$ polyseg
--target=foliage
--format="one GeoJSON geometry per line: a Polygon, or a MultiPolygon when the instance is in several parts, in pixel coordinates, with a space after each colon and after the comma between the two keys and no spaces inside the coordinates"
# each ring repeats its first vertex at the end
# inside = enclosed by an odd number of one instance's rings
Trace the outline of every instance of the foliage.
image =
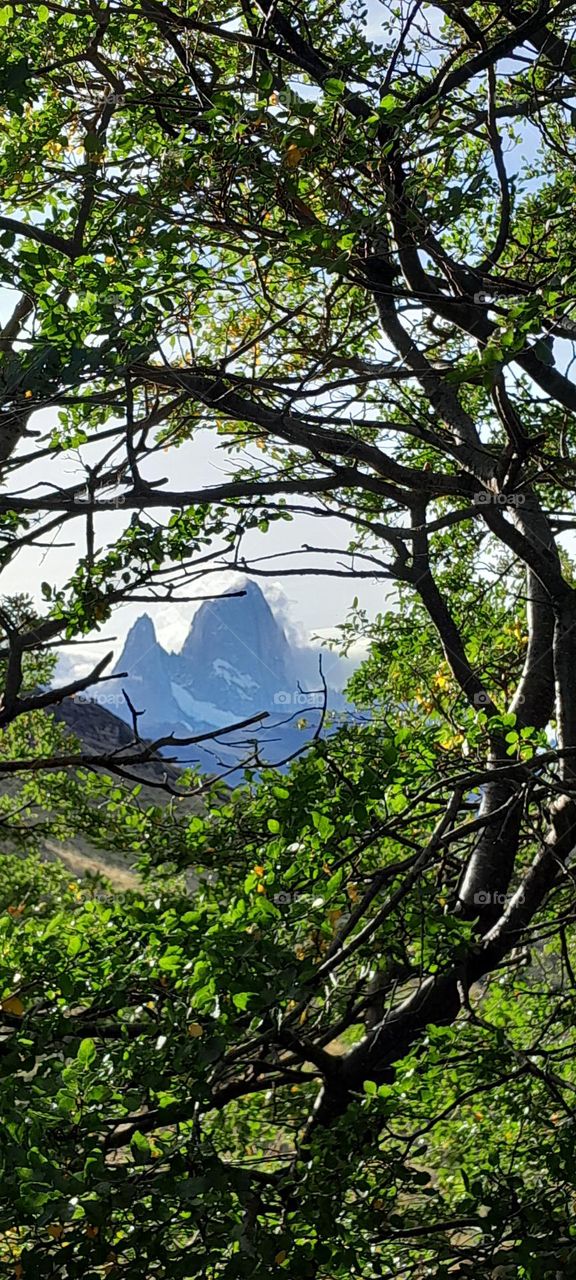
{"type": "Polygon", "coordinates": [[[243,3],[135,0],[0,7],[1,568],[40,569],[30,597],[1,590],[0,858],[0,1261],[8,1276],[231,1279],[262,1276],[535,1280],[576,1274],[574,1114],[576,615],[573,562],[576,396],[573,379],[574,4],[391,5],[243,3]],[[141,779],[164,740],[97,753],[72,740],[53,713],[59,702],[105,680],[110,654],[86,677],[53,688],[55,647],[102,631],[124,602],[175,603],[209,590],[222,569],[377,580],[390,607],[372,622],[358,602],[340,632],[344,649],[363,639],[370,651],[349,688],[357,711],[278,773],[247,757],[244,784],[231,793],[188,771],[152,803],[141,779]],[[44,845],[73,835],[139,859],[140,882],[122,895],[43,863],[44,845]],[[65,534],[70,556],[60,576],[46,547],[65,534]],[[316,546],[297,546],[300,516],[319,522],[316,546]],[[218,479],[200,484],[200,461],[217,447],[218,479]],[[284,531],[284,555],[266,559],[275,524],[284,531]]]}

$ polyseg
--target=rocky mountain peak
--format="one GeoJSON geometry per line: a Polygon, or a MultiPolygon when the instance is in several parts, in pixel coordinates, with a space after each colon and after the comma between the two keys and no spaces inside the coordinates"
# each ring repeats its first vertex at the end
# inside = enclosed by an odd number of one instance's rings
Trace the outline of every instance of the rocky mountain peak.
{"type": "Polygon", "coordinates": [[[127,634],[127,641],[131,638],[139,640],[147,640],[152,643],[156,643],[156,635],[154,623],[150,616],[146,613],[139,615],[127,634]]]}
{"type": "Polygon", "coordinates": [[[256,691],[264,700],[265,707],[273,703],[276,693],[297,684],[297,674],[292,653],[283,629],[276,619],[262,591],[256,584],[249,582],[240,587],[246,593],[240,596],[227,592],[216,600],[207,601],[201,605],[194,618],[179,656],[210,691],[209,701],[215,701],[219,690],[226,693],[226,703],[241,708],[251,701],[256,691]]]}
{"type": "MultiPolygon", "coordinates": [[[[301,739],[296,722],[318,699],[305,696],[299,687],[318,689],[317,656],[311,649],[293,647],[258,584],[247,581],[216,598],[203,601],[194,616],[180,653],[167,652],[158,641],[151,618],[144,613],[130,629],[116,670],[129,673],[118,682],[118,693],[124,688],[136,709],[144,713],[138,725],[142,734],[150,738],[173,732],[179,737],[225,729],[233,723],[265,712],[270,713],[264,732],[274,737],[274,754],[281,756],[284,740],[292,747],[301,739]]],[[[242,744],[224,736],[217,749],[236,759],[242,752],[242,744]]],[[[128,720],[130,714],[124,698],[118,698],[116,713],[128,720]]]]}

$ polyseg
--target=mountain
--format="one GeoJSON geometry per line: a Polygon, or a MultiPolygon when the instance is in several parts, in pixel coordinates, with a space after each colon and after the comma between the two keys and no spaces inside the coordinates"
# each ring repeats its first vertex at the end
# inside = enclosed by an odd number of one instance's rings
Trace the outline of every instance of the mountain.
{"type": "MultiPolygon", "coordinates": [[[[144,765],[132,765],[128,771],[142,783],[141,803],[161,803],[167,794],[160,788],[166,780],[177,792],[180,779],[179,765],[188,764],[203,773],[222,774],[230,785],[242,779],[243,763],[257,740],[259,760],[279,765],[308,741],[319,723],[318,660],[321,647],[299,646],[290,640],[259,587],[247,581],[242,597],[228,592],[215,600],[205,601],[195,614],[180,653],[170,653],[159,643],[152,620],[145,614],[139,617],[127,635],[122,654],[114,669],[119,678],[61,702],[52,711],[90,753],[124,754],[133,744],[132,715],[124,693],[138,713],[138,734],[148,742],[169,734],[182,738],[204,733],[218,733],[217,739],[180,748],[168,748],[144,765]],[[243,731],[224,732],[229,725],[268,711],[268,719],[243,731]]],[[[108,876],[123,889],[136,883],[129,859],[91,845],[87,839],[77,836],[73,843],[46,842],[44,856],[63,859],[73,874],[98,873],[108,876]]],[[[79,674],[72,658],[65,655],[59,666],[56,683],[60,686],[79,674]]],[[[202,801],[192,796],[175,802],[183,812],[196,812],[202,801]]],[[[327,705],[335,710],[346,708],[341,694],[331,686],[327,705]]],[[[347,668],[326,653],[326,670],[344,677],[347,668]]]]}
{"type": "MultiPolygon", "coordinates": [[[[317,693],[308,693],[311,673],[318,670],[318,655],[311,649],[291,644],[260,588],[251,581],[215,599],[205,601],[195,614],[180,653],[170,653],[158,642],[152,620],[143,614],[129,632],[114,673],[128,673],[113,684],[115,692],[104,696],[116,715],[130,724],[132,716],[123,691],[139,713],[139,732],[149,740],[170,732],[179,737],[220,730],[219,742],[180,750],[180,758],[213,772],[217,768],[232,768],[246,755],[247,741],[257,735],[262,757],[274,764],[302,744],[304,735],[310,736],[318,722],[321,699],[317,674],[311,682],[317,693]],[[223,733],[228,726],[265,712],[270,713],[263,727],[247,729],[244,735],[223,733]],[[305,717],[308,730],[297,726],[305,717]]],[[[331,689],[329,703],[333,709],[343,707],[343,699],[336,689],[331,689]]],[[[336,664],[330,654],[331,669],[336,664]]]]}
{"type": "Polygon", "coordinates": [[[122,653],[114,672],[127,672],[127,678],[109,685],[115,692],[108,695],[108,705],[122,718],[131,720],[129,709],[121,689],[125,691],[136,709],[144,709],[147,722],[160,724],[171,723],[176,724],[180,718],[180,709],[171,692],[170,660],[168,654],[157,641],[154,624],[147,614],[139,617],[128,633],[122,653]]]}
{"type": "Polygon", "coordinates": [[[184,688],[214,706],[240,715],[278,704],[279,697],[285,692],[296,692],[299,678],[298,664],[283,631],[259,587],[248,581],[243,588],[245,595],[239,596],[227,593],[216,600],[203,603],[193,619],[190,630],[179,655],[178,672],[184,684],[184,688]]]}

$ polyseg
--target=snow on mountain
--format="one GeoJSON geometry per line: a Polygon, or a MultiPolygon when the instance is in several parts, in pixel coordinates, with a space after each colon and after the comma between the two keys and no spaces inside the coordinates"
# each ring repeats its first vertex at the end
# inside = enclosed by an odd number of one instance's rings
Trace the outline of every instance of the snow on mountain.
{"type": "Polygon", "coordinates": [[[239,715],[273,706],[279,693],[296,690],[299,676],[293,654],[282,627],[278,624],[263,593],[255,583],[247,582],[243,588],[245,595],[237,596],[228,592],[217,599],[204,602],[194,617],[187,637],[177,659],[180,682],[197,698],[239,715]]]}
{"type": "MultiPolygon", "coordinates": [[[[321,652],[329,690],[328,705],[331,710],[344,710],[346,705],[339,689],[350,672],[346,664],[320,645],[303,645],[295,628],[282,625],[282,609],[278,616],[258,586],[246,581],[241,597],[228,591],[215,600],[204,601],[194,616],[180,652],[170,652],[159,642],[152,618],[143,613],[130,629],[113,673],[117,677],[87,691],[83,697],[70,703],[75,732],[96,750],[98,734],[106,747],[116,734],[119,743],[132,737],[132,715],[125,694],[137,712],[140,737],[150,740],[172,734],[179,738],[214,733],[218,738],[169,751],[178,760],[212,774],[223,772],[230,781],[241,776],[241,767],[256,737],[260,758],[276,765],[303,746],[317,727],[322,699],[317,660],[321,652]],[[263,723],[226,733],[227,726],[268,712],[263,723]]],[[[91,670],[102,653],[98,645],[61,656],[55,682],[58,686],[91,670]]]]}
{"type": "Polygon", "coordinates": [[[224,728],[230,723],[230,715],[212,703],[199,701],[191,696],[187,690],[172,681],[171,688],[174,697],[183,714],[188,718],[188,722],[192,721],[195,725],[204,724],[208,726],[224,728]]]}
{"type": "MultiPolygon", "coordinates": [[[[170,731],[182,736],[214,730],[221,731],[230,724],[264,712],[271,713],[260,736],[266,758],[281,758],[286,747],[293,749],[303,737],[295,722],[305,716],[312,730],[317,722],[320,697],[306,694],[306,688],[318,688],[318,652],[291,644],[259,586],[248,581],[242,588],[245,594],[240,596],[227,592],[215,600],[205,600],[194,616],[180,653],[168,653],[157,640],[153,622],[143,614],[129,631],[116,671],[128,674],[113,684],[117,690],[116,714],[129,721],[131,714],[120,690],[125,690],[135,708],[143,713],[139,721],[140,732],[148,738],[170,731]],[[269,752],[264,749],[267,742],[274,745],[269,752]]],[[[332,689],[329,704],[334,708],[343,706],[342,696],[332,689]]],[[[236,749],[223,735],[227,755],[236,749]]],[[[328,654],[330,668],[334,669],[334,657],[328,654]]]]}
{"type": "Polygon", "coordinates": [[[227,684],[236,686],[241,689],[247,690],[257,688],[256,681],[252,680],[250,676],[244,673],[238,671],[223,659],[217,659],[212,663],[214,674],[218,677],[222,678],[227,684]]]}

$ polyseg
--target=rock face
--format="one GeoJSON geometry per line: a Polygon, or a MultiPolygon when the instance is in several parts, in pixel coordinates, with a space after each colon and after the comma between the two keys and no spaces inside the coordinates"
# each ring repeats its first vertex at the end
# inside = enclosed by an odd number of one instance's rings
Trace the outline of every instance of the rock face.
{"type": "Polygon", "coordinates": [[[173,658],[175,696],[178,701],[180,684],[194,699],[240,717],[281,704],[281,694],[296,692],[299,678],[298,666],[283,630],[276,620],[262,592],[254,583],[246,583],[244,596],[226,594],[214,601],[206,601],[196,613],[180,654],[173,658]]]}
{"type": "MultiPolygon", "coordinates": [[[[270,714],[264,730],[256,730],[263,758],[275,762],[302,743],[302,730],[296,722],[306,717],[310,734],[318,721],[319,694],[305,692],[318,687],[317,664],[317,657],[311,649],[300,649],[290,643],[260,588],[249,581],[242,588],[244,596],[228,593],[200,605],[180,653],[169,653],[158,642],[151,619],[143,614],[128,633],[123,652],[114,670],[128,674],[114,683],[114,695],[107,694],[109,709],[129,723],[131,715],[121,690],[125,690],[134,707],[143,713],[138,722],[141,735],[151,739],[171,731],[179,737],[226,728],[231,724],[266,711],[270,714]]],[[[245,741],[223,733],[215,750],[222,764],[231,766],[245,754],[245,741]]],[[[342,697],[332,690],[330,701],[332,708],[342,706],[342,697]]],[[[190,751],[182,757],[191,761],[190,751]]]]}
{"type": "Polygon", "coordinates": [[[130,720],[130,712],[122,692],[126,692],[135,708],[144,712],[142,719],[156,725],[177,724],[181,717],[180,709],[171,692],[170,656],[157,641],[153,621],[145,614],[139,617],[128,633],[122,654],[114,670],[127,673],[126,677],[110,683],[107,706],[122,718],[130,720]]]}

